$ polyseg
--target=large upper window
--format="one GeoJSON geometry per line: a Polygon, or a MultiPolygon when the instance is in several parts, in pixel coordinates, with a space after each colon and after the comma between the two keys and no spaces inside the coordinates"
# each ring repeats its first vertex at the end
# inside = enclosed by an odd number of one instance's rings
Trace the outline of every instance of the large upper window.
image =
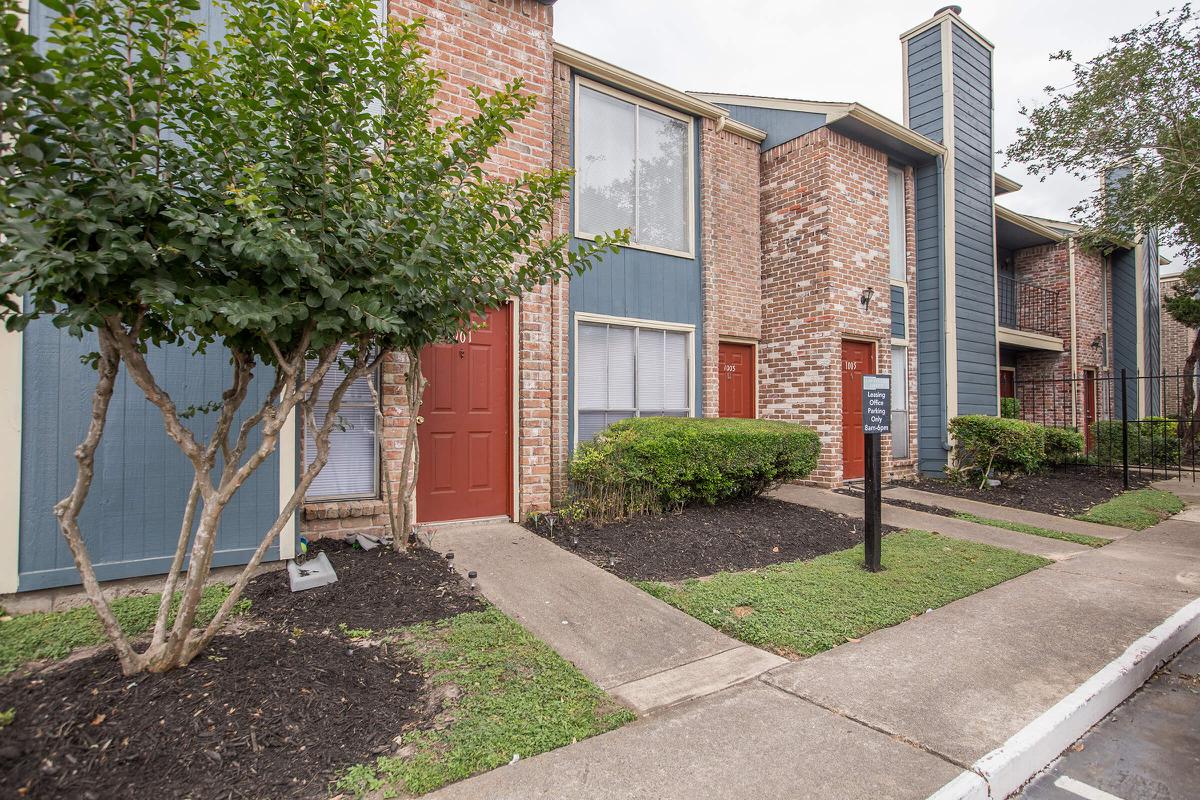
{"type": "Polygon", "coordinates": [[[691,416],[689,384],[691,340],[691,332],[614,324],[587,322],[579,324],[576,343],[577,441],[588,441],[606,427],[622,419],[637,416],[691,416]]]}
{"type": "Polygon", "coordinates": [[[631,231],[631,245],[691,256],[692,250],[692,192],[691,125],[689,118],[640,103],[634,98],[605,91],[579,82],[575,114],[576,138],[575,165],[577,235],[587,237],[622,229],[631,231]]]}
{"type": "MultiPolygon", "coordinates": [[[[378,472],[379,454],[376,424],[376,408],[368,380],[365,376],[353,383],[344,396],[330,438],[329,456],[326,465],[310,486],[306,496],[308,500],[371,498],[378,496],[378,472]]],[[[320,389],[314,411],[315,421],[318,426],[323,424],[327,416],[329,400],[346,375],[335,362],[328,371],[320,389]]],[[[316,454],[314,432],[305,425],[305,463],[311,464],[316,454]]],[[[379,387],[377,373],[373,378],[377,391],[379,387]]],[[[317,364],[314,360],[307,365],[310,370],[317,364]]]]}
{"type": "Polygon", "coordinates": [[[889,260],[891,281],[906,282],[907,273],[906,266],[906,224],[904,186],[904,172],[894,167],[888,167],[889,260]]]}

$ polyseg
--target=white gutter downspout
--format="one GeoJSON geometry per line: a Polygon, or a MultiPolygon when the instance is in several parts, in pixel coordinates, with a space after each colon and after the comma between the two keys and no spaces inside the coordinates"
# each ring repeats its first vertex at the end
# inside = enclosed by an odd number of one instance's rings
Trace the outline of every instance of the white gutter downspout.
{"type": "MultiPolygon", "coordinates": [[[[1076,304],[1075,237],[1069,237],[1067,241],[1068,245],[1070,338],[1071,352],[1071,379],[1077,378],[1079,373],[1076,304]]],[[[1071,401],[1072,419],[1072,426],[1078,429],[1077,392],[1072,381],[1071,401]]]]}

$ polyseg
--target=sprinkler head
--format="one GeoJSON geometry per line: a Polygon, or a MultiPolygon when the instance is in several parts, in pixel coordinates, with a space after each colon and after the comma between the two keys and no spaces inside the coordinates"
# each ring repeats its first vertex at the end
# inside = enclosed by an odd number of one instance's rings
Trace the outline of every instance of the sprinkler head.
{"type": "Polygon", "coordinates": [[[571,548],[577,548],[579,543],[578,537],[572,534],[571,541],[571,548]]]}

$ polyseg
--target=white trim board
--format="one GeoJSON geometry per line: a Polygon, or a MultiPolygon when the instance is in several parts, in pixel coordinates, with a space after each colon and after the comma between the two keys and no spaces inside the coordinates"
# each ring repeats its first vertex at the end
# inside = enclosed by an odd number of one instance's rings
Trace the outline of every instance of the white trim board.
{"type": "Polygon", "coordinates": [[[0,565],[0,594],[17,592],[19,578],[20,522],[23,404],[23,333],[9,332],[0,327],[0,375],[7,376],[0,386],[0,450],[5,456],[0,462],[0,565]]]}

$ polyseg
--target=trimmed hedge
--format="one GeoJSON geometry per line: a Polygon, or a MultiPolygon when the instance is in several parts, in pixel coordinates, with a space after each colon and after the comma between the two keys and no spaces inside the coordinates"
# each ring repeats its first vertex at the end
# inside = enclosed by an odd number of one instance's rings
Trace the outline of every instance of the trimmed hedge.
{"type": "Polygon", "coordinates": [[[1009,397],[1005,397],[1000,399],[1000,416],[1004,418],[1016,419],[1020,418],[1020,402],[1015,398],[1009,397]]]}
{"type": "Polygon", "coordinates": [[[960,466],[985,476],[993,469],[1001,474],[1028,473],[1038,470],[1045,460],[1046,442],[1046,427],[1021,420],[983,415],[966,415],[950,420],[949,430],[956,442],[957,462],[960,466]]]}
{"type": "Polygon", "coordinates": [[[648,417],[623,420],[602,431],[592,442],[580,444],[569,466],[578,497],[594,518],[613,519],[640,513],[657,513],[698,501],[714,504],[730,498],[755,496],[782,482],[806,477],[815,468],[820,445],[816,432],[798,424],[767,420],[648,417]]]}
{"type": "MultiPolygon", "coordinates": [[[[1182,444],[1178,434],[1178,421],[1163,417],[1150,417],[1142,420],[1130,420],[1129,425],[1129,463],[1135,465],[1171,466],[1179,464],[1182,452],[1182,444]]],[[[1092,424],[1092,432],[1095,444],[1093,454],[1101,465],[1120,465],[1123,461],[1122,424],[1120,420],[1101,420],[1092,424]]]]}
{"type": "Polygon", "coordinates": [[[1083,452],[1085,443],[1083,434],[1071,428],[1061,427],[1045,426],[1045,461],[1052,465],[1058,465],[1071,463],[1079,459],[1083,452]]]}

